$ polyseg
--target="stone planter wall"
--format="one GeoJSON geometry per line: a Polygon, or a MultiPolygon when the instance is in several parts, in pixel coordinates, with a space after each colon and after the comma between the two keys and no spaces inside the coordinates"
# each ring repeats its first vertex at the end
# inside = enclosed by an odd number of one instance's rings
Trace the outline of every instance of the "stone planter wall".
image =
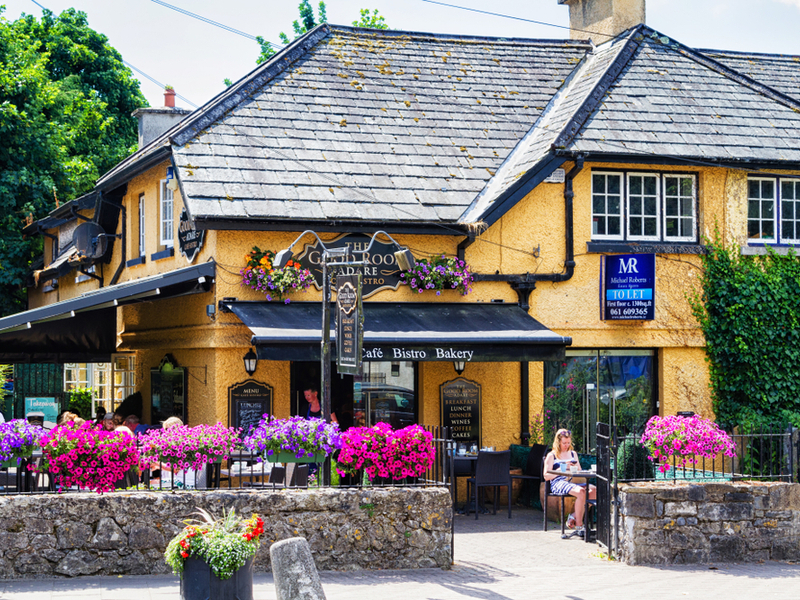
{"type": "Polygon", "coordinates": [[[621,516],[619,534],[622,559],[629,564],[667,564],[777,560],[800,560],[800,484],[743,482],[730,484],[697,484],[640,483],[620,486],[621,516]]]}
{"type": "Polygon", "coordinates": [[[199,491],[189,492],[117,492],[110,494],[76,494],[0,497],[0,578],[27,578],[60,576],[170,573],[162,555],[169,540],[183,528],[184,519],[192,518],[197,507],[202,507],[216,515],[231,507],[243,515],[259,514],[265,521],[265,533],[255,560],[255,571],[270,570],[269,546],[275,541],[300,535],[308,540],[319,570],[389,569],[450,567],[452,503],[446,488],[377,488],[360,490],[199,491]]]}

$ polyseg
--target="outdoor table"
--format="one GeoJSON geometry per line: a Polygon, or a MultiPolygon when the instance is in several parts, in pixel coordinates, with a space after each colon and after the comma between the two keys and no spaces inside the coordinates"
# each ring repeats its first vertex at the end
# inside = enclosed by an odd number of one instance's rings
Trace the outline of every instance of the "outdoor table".
{"type": "MultiPolygon", "coordinates": [[[[563,476],[569,479],[579,477],[589,479],[596,479],[597,475],[596,471],[588,470],[579,470],[574,472],[557,470],[547,470],[546,473],[559,476],[563,476]]],[[[587,491],[587,503],[584,512],[584,541],[589,544],[589,528],[588,523],[589,507],[588,488],[587,491]]]]}

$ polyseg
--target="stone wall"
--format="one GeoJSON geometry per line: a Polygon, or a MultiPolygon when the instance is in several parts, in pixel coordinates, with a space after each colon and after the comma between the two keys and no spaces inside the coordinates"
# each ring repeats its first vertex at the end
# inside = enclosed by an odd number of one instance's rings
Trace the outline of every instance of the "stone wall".
{"type": "Polygon", "coordinates": [[[621,518],[619,531],[622,559],[629,564],[665,564],[760,561],[765,560],[800,560],[800,484],[743,482],[728,484],[697,484],[641,483],[620,486],[621,518]]]}
{"type": "Polygon", "coordinates": [[[260,514],[265,521],[265,532],[255,560],[255,570],[270,570],[269,546],[277,540],[300,536],[308,540],[319,570],[397,569],[438,567],[449,568],[451,564],[452,501],[446,488],[367,488],[360,490],[324,489],[320,490],[152,492],[117,492],[110,494],[76,494],[0,497],[0,578],[27,578],[60,576],[169,573],[162,554],[169,540],[183,528],[183,521],[191,517],[199,506],[215,515],[232,508],[242,515],[260,514]]]}

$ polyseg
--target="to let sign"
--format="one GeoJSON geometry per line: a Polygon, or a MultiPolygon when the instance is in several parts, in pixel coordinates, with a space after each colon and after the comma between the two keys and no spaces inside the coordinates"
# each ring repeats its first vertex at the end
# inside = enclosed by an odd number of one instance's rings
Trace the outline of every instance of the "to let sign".
{"type": "Polygon", "coordinates": [[[360,374],[362,363],[362,339],[361,274],[337,276],[336,283],[337,300],[336,323],[337,367],[338,373],[360,374]]]}
{"type": "Polygon", "coordinates": [[[478,383],[460,377],[440,385],[440,397],[442,416],[441,422],[443,426],[450,428],[452,437],[455,441],[460,443],[473,442],[480,445],[481,431],[481,388],[478,383]]]}
{"type": "Polygon", "coordinates": [[[655,254],[630,254],[626,255],[603,256],[601,291],[601,318],[605,320],[653,320],[655,311],[655,254]]]}

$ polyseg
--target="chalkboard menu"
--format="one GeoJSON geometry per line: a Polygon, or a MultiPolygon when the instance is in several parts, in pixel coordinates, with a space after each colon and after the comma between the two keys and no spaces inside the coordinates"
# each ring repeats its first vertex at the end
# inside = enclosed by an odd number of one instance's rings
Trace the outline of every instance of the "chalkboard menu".
{"type": "Polygon", "coordinates": [[[459,443],[474,443],[480,446],[481,432],[480,412],[481,408],[481,388],[478,383],[462,378],[458,378],[440,385],[440,397],[442,414],[441,425],[451,429],[452,438],[459,443]]]}
{"type": "Polygon", "coordinates": [[[175,367],[175,361],[169,355],[162,360],[158,369],[151,369],[151,424],[156,424],[173,416],[180,417],[185,424],[187,420],[186,407],[187,371],[183,368],[175,367]]]}
{"type": "Polygon", "coordinates": [[[251,428],[257,426],[265,414],[271,414],[273,390],[271,386],[251,379],[244,382],[235,384],[229,387],[229,421],[231,426],[242,429],[243,434],[247,434],[251,428]]]}

